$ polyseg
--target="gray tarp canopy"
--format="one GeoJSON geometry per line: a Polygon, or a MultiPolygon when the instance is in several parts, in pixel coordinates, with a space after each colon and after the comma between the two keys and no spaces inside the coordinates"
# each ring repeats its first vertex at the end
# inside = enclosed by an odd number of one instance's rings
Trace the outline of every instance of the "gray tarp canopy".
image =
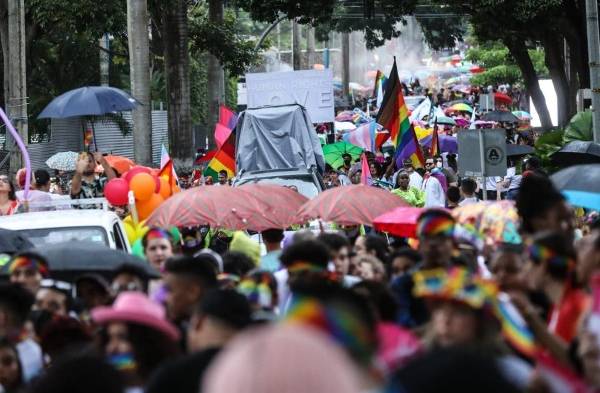
{"type": "Polygon", "coordinates": [[[236,162],[237,172],[261,170],[295,168],[309,168],[314,166],[322,174],[325,168],[324,158],[321,146],[315,130],[306,111],[301,105],[295,105],[274,106],[249,109],[243,112],[237,125],[236,136],[236,162]]]}

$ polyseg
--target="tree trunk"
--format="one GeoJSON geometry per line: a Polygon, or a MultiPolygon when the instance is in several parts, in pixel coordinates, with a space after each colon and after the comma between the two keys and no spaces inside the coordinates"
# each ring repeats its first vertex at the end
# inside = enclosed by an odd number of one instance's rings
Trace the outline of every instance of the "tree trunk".
{"type": "Polygon", "coordinates": [[[169,149],[177,169],[191,170],[193,163],[195,144],[192,130],[190,94],[190,64],[188,48],[188,35],[187,4],[186,0],[173,0],[169,6],[164,7],[163,29],[164,49],[164,62],[167,85],[167,99],[169,134],[169,149]]]}
{"type": "MultiPolygon", "coordinates": [[[[8,0],[8,42],[10,58],[9,65],[9,94],[6,106],[8,109],[8,115],[24,143],[27,145],[28,141],[27,104],[26,73],[25,13],[24,0],[8,0]]],[[[23,166],[22,155],[12,138],[7,139],[8,150],[12,151],[10,162],[10,174],[14,173],[23,166]]]]}
{"type": "Polygon", "coordinates": [[[342,94],[344,101],[348,101],[350,93],[349,87],[350,77],[350,60],[349,62],[350,54],[350,34],[345,31],[342,35],[342,48],[341,52],[342,58],[342,94]]]}
{"type": "Polygon", "coordinates": [[[293,70],[302,70],[302,53],[300,44],[301,34],[301,27],[294,19],[292,22],[292,54],[293,70]]]}
{"type": "Polygon", "coordinates": [[[8,41],[9,43],[8,34],[8,19],[7,0],[0,0],[0,43],[2,47],[3,65],[3,84],[2,107],[5,108],[8,101],[9,93],[9,48],[8,41]]]}
{"type": "Polygon", "coordinates": [[[564,61],[562,39],[554,35],[546,35],[544,40],[545,60],[547,66],[557,95],[558,117],[558,126],[565,126],[576,111],[576,96],[570,91],[569,84],[565,70],[564,61]]]}
{"type": "Polygon", "coordinates": [[[539,85],[538,79],[532,62],[523,40],[517,39],[515,40],[505,39],[504,43],[509,50],[511,55],[515,60],[523,75],[525,86],[535,106],[537,112],[540,118],[542,128],[546,130],[552,128],[552,122],[546,103],[544,96],[539,85]]]}
{"type": "Polygon", "coordinates": [[[316,62],[315,43],[315,28],[311,26],[308,26],[307,33],[307,69],[312,69],[316,62]]]}
{"type": "MultiPolygon", "coordinates": [[[[208,54],[208,68],[207,72],[208,76],[208,114],[207,135],[213,136],[214,128],[218,121],[219,111],[219,106],[225,103],[225,90],[224,71],[222,66],[218,59],[211,54],[208,54]]],[[[209,21],[213,23],[223,22],[224,6],[223,0],[209,0],[209,21]]],[[[212,145],[215,145],[214,140],[212,145]]]]}
{"type": "Polygon", "coordinates": [[[127,19],[131,88],[132,94],[140,103],[133,112],[133,131],[134,157],[137,164],[148,166],[152,166],[152,131],[150,86],[148,16],[147,0],[127,0],[127,19]]]}

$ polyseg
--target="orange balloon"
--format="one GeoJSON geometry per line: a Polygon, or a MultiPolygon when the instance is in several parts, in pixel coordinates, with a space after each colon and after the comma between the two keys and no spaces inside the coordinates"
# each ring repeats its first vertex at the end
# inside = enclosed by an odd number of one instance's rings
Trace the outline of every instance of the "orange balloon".
{"type": "Polygon", "coordinates": [[[143,202],[150,200],[150,199],[155,192],[156,186],[156,182],[153,176],[147,173],[139,173],[133,176],[129,184],[130,188],[134,193],[136,200],[143,202]]]}
{"type": "Polygon", "coordinates": [[[154,192],[148,200],[143,202],[139,201],[135,204],[138,212],[138,216],[140,221],[144,220],[149,217],[152,213],[165,199],[159,194],[155,193],[154,192]]]}
{"type": "Polygon", "coordinates": [[[161,196],[165,199],[169,198],[171,195],[171,188],[169,183],[168,180],[167,180],[163,178],[159,178],[160,184],[160,188],[159,192],[161,196]]]}

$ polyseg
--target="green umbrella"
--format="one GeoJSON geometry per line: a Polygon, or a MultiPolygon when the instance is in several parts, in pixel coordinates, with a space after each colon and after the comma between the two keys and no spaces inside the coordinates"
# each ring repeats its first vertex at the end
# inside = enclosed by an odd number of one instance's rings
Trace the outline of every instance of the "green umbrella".
{"type": "Polygon", "coordinates": [[[359,147],[349,143],[343,141],[332,144],[328,144],[323,146],[323,151],[326,163],[330,165],[332,168],[337,169],[343,166],[343,160],[342,156],[345,152],[352,156],[352,160],[355,161],[359,158],[363,151],[363,149],[359,147]]]}

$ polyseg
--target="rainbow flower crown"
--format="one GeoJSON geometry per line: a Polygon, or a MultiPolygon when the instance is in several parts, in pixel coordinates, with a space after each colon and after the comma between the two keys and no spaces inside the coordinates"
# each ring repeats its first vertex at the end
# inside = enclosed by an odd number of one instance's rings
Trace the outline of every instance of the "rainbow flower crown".
{"type": "Polygon", "coordinates": [[[525,356],[533,358],[538,350],[534,335],[510,302],[501,301],[501,297],[507,298],[507,294],[501,294],[495,282],[490,280],[486,280],[464,268],[455,267],[448,270],[442,269],[429,270],[417,272],[414,276],[415,286],[413,291],[415,296],[425,298],[450,301],[464,304],[476,310],[486,311],[486,315],[493,317],[499,322],[502,334],[506,341],[516,350],[525,356]]]}
{"type": "Polygon", "coordinates": [[[29,268],[38,271],[42,277],[47,278],[49,275],[49,271],[48,267],[46,263],[40,259],[30,256],[20,255],[22,256],[17,256],[10,261],[9,262],[9,266],[8,270],[11,275],[16,269],[25,268],[29,268]]]}

